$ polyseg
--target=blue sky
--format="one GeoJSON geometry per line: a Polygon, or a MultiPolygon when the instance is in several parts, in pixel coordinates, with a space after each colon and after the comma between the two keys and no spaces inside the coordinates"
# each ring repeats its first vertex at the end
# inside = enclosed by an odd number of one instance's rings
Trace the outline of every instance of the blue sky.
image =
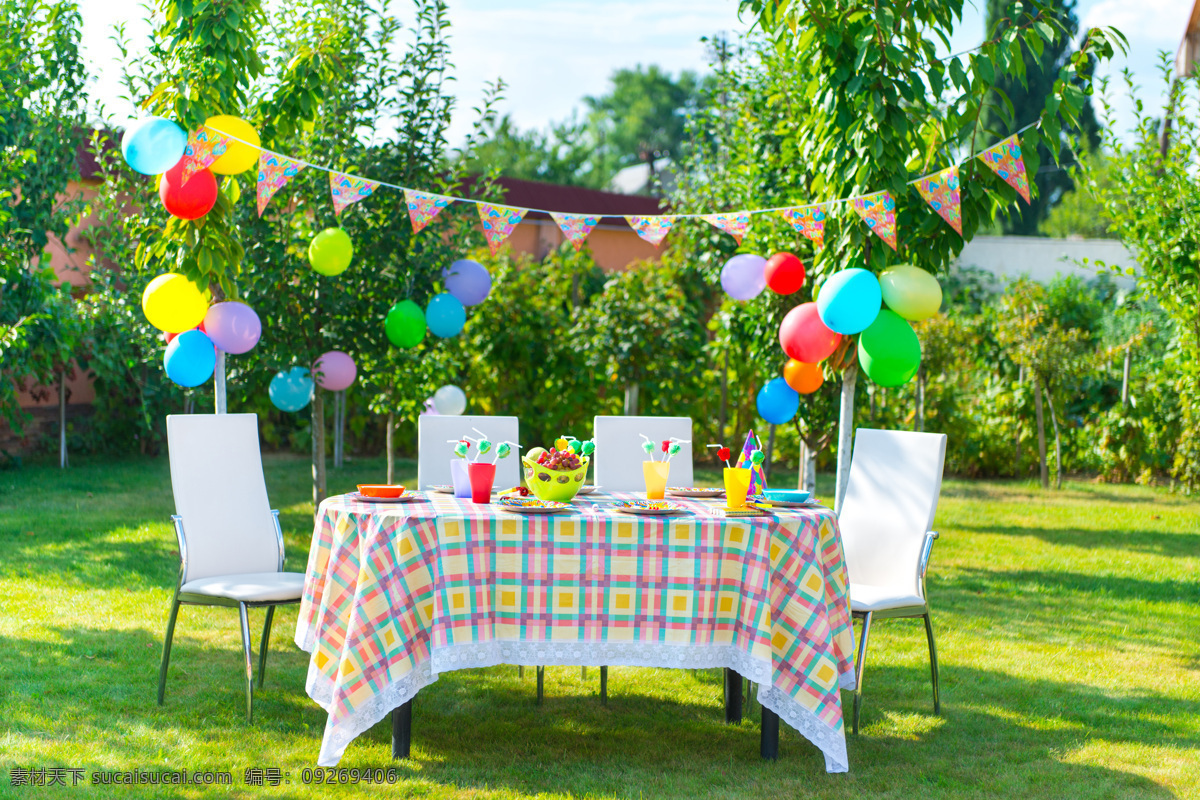
{"type": "MultiPolygon", "coordinates": [[[[700,36],[743,30],[748,26],[738,20],[734,0],[450,0],[452,27],[452,59],[456,66],[454,87],[459,101],[451,138],[456,143],[468,131],[485,83],[502,77],[508,85],[502,111],[509,112],[522,127],[540,127],[569,115],[584,95],[604,93],[609,73],[620,67],[654,63],[673,71],[704,68],[708,60],[700,36]]],[[[1105,70],[1114,74],[1126,64],[1136,72],[1140,83],[1156,90],[1146,95],[1149,102],[1157,98],[1156,52],[1162,48],[1174,53],[1181,39],[1193,0],[1082,0],[1077,11],[1083,25],[1116,25],[1130,38],[1130,58],[1118,60],[1105,70]]],[[[98,77],[93,92],[118,124],[135,112],[118,98],[116,50],[108,40],[115,22],[126,21],[131,33],[144,33],[139,5],[101,0],[82,0],[85,53],[98,77]]],[[[970,48],[983,38],[983,23],[980,8],[970,5],[954,40],[955,51],[970,48]]],[[[1118,91],[1119,128],[1128,124],[1128,105],[1118,91]]],[[[395,0],[394,8],[402,15],[407,3],[395,0]]]]}

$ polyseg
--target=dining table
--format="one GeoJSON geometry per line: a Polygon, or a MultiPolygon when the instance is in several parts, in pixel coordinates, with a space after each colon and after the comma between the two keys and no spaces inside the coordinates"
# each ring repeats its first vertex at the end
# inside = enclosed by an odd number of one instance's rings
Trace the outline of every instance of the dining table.
{"type": "Polygon", "coordinates": [[[771,507],[754,516],[726,515],[724,499],[666,498],[678,506],[670,515],[638,515],[619,509],[620,503],[646,495],[595,493],[577,496],[567,509],[553,514],[527,514],[427,490],[410,502],[374,502],[353,494],[328,497],[318,507],[295,637],[296,644],[310,656],[305,690],[328,713],[317,764],[334,767],[351,741],[392,713],[393,757],[409,756],[413,698],[447,671],[508,664],[522,666],[615,666],[726,670],[726,721],[739,720],[743,676],[755,685],[762,712],[761,752],[765,758],[777,756],[779,719],[799,732],[823,753],[828,772],[849,771],[840,690],[855,688],[854,649],[845,558],[835,513],[825,506],[771,507]]]}

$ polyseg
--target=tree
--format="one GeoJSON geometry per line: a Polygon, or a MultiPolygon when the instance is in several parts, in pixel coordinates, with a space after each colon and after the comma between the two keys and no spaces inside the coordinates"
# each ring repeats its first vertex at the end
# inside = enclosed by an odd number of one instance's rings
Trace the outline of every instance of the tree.
{"type": "Polygon", "coordinates": [[[503,115],[485,133],[485,137],[475,149],[475,155],[466,162],[468,172],[481,173],[494,166],[507,177],[600,189],[607,188],[617,168],[616,154],[598,144],[595,130],[589,123],[574,116],[561,122],[551,123],[546,131],[520,130],[509,115],[503,115]]]}
{"type": "MultiPolygon", "coordinates": [[[[1117,238],[1113,230],[1113,222],[1103,204],[1097,200],[1095,194],[1077,186],[1064,192],[1059,202],[1050,209],[1041,228],[1042,232],[1052,237],[1117,238]]],[[[1113,177],[1106,155],[1099,150],[1091,152],[1081,152],[1076,155],[1083,170],[1102,193],[1114,192],[1113,177]]]]}

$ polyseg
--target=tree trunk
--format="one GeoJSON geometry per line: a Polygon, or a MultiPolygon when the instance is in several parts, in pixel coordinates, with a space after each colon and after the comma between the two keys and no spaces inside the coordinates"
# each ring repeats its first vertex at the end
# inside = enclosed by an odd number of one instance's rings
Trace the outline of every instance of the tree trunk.
{"type": "Polygon", "coordinates": [[[838,430],[839,439],[838,443],[836,472],[835,513],[840,513],[849,473],[853,437],[855,389],[858,369],[855,363],[843,370],[838,430]]]}
{"type": "Polygon", "coordinates": [[[629,416],[636,416],[638,413],[638,403],[639,387],[636,382],[630,382],[626,385],[624,401],[624,415],[629,416]]]}
{"type": "Polygon", "coordinates": [[[394,412],[389,412],[387,416],[386,441],[387,484],[390,485],[394,484],[394,468],[395,464],[394,451],[394,431],[395,427],[394,412]]]}
{"type": "Polygon", "coordinates": [[[771,462],[772,464],[773,450],[776,433],[776,426],[772,423],[769,427],[769,432],[764,462],[764,477],[769,485],[771,462]]]}
{"type": "Polygon", "coordinates": [[[1130,381],[1132,361],[1132,346],[1126,348],[1124,355],[1123,374],[1121,394],[1122,409],[1127,409],[1129,405],[1130,389],[1130,381]]]}
{"type": "MultiPolygon", "coordinates": [[[[1021,458],[1020,425],[1020,417],[1014,419],[1014,464],[1013,478],[1019,478],[1021,474],[1020,466],[1021,458]]],[[[1023,365],[1019,367],[1018,380],[1018,385],[1025,383],[1025,369],[1023,365]]]]}
{"type": "Polygon", "coordinates": [[[920,365],[917,375],[916,393],[915,430],[918,432],[924,432],[925,395],[926,385],[926,374],[924,365],[920,365]]]}
{"type": "Polygon", "coordinates": [[[326,498],[325,442],[325,436],[323,390],[317,388],[314,392],[312,404],[312,469],[314,510],[326,498]]]}
{"type": "Polygon", "coordinates": [[[227,413],[227,402],[225,372],[225,353],[219,350],[216,352],[216,362],[214,372],[214,384],[215,414],[223,414],[227,413]]]}
{"type": "Polygon", "coordinates": [[[724,352],[721,385],[721,396],[719,412],[718,430],[715,437],[716,441],[724,441],[725,437],[725,429],[727,418],[728,384],[729,352],[727,347],[724,352]]]}
{"type": "Polygon", "coordinates": [[[335,395],[334,445],[334,468],[339,469],[343,468],[344,448],[344,430],[345,422],[346,390],[340,390],[335,395]]]}
{"type": "Polygon", "coordinates": [[[800,478],[798,488],[815,495],[816,487],[816,468],[818,451],[810,447],[807,442],[802,440],[800,454],[800,478]]]}
{"type": "Polygon", "coordinates": [[[1062,454],[1060,433],[1054,408],[1052,398],[1048,390],[1044,388],[1046,403],[1049,408],[1055,439],[1056,471],[1056,489],[1061,489],[1063,475],[1062,454]]]}
{"type": "Polygon", "coordinates": [[[60,461],[60,469],[66,469],[68,465],[67,434],[66,430],[67,420],[67,388],[66,384],[67,376],[65,369],[60,372],[59,395],[59,413],[60,445],[59,449],[60,461]]]}
{"type": "Polygon", "coordinates": [[[1038,445],[1040,483],[1043,489],[1048,489],[1049,485],[1048,474],[1044,425],[1043,405],[1040,382],[1036,374],[1033,379],[1038,445]]]}

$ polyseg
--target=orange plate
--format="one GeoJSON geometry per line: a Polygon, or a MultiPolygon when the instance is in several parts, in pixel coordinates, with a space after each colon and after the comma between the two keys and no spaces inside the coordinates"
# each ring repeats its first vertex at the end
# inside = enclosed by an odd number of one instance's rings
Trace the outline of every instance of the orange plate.
{"type": "Polygon", "coordinates": [[[404,494],[406,488],[401,485],[358,485],[357,488],[360,493],[367,497],[390,498],[397,498],[404,494]]]}

